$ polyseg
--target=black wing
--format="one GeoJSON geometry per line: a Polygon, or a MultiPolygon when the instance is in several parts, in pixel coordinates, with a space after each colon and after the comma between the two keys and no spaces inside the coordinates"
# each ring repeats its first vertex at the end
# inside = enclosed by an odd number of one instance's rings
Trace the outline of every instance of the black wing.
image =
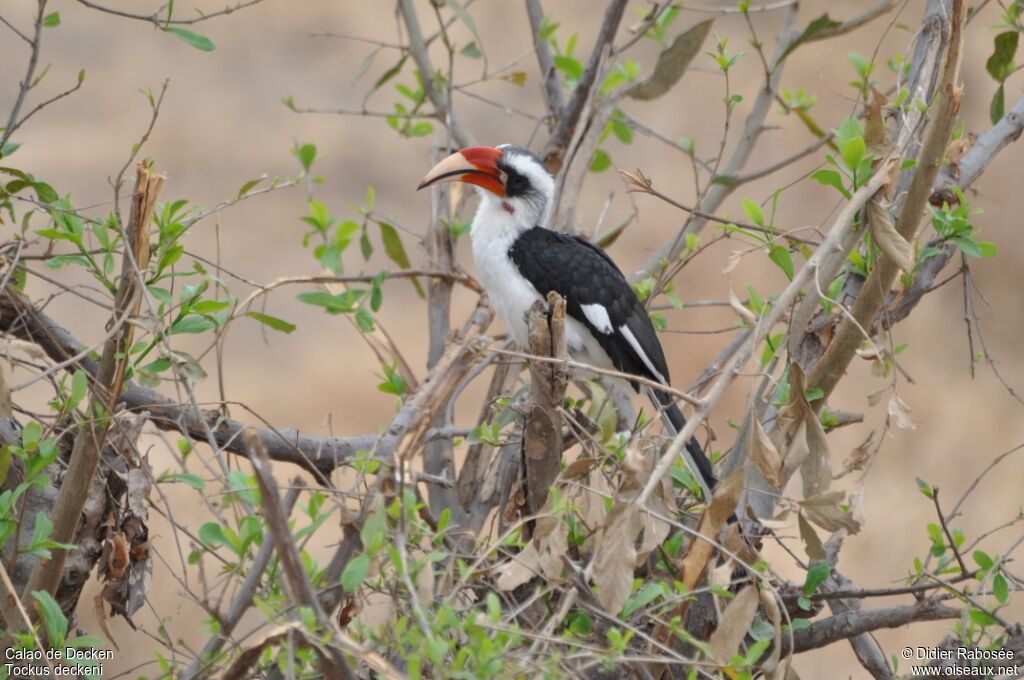
{"type": "Polygon", "coordinates": [[[553,290],[565,298],[567,313],[589,329],[619,371],[652,379],[667,385],[670,379],[663,351],[647,312],[623,274],[603,250],[580,238],[539,227],[523,232],[510,249],[509,254],[519,271],[543,297],[553,290]],[[599,328],[600,313],[593,306],[587,314],[584,308],[597,305],[607,316],[609,324],[599,328]]]}
{"type": "MultiPolygon", "coordinates": [[[[567,313],[589,329],[619,371],[648,378],[669,386],[670,378],[663,351],[650,318],[623,274],[604,251],[583,239],[539,227],[523,232],[510,249],[509,255],[522,276],[545,298],[550,291],[558,292],[566,301],[567,313]],[[605,321],[594,305],[603,310],[608,322],[601,328],[595,320],[605,321]],[[585,313],[588,306],[591,314],[585,313]]],[[[710,462],[694,437],[686,444],[686,457],[692,469],[700,479],[707,499],[717,482],[710,462]]],[[[672,395],[656,390],[650,390],[650,396],[661,406],[669,427],[677,433],[682,430],[686,422],[672,395]]]]}

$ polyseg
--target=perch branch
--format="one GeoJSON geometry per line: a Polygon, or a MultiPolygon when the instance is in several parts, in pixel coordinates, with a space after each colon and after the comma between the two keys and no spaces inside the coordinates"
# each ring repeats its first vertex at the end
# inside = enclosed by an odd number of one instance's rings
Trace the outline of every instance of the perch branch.
{"type": "MultiPolygon", "coordinates": [[[[120,324],[120,330],[105,342],[86,412],[99,416],[81,425],[75,438],[71,457],[52,512],[53,532],[50,539],[60,543],[72,543],[110,424],[110,417],[118,403],[123,388],[128,352],[132,342],[134,327],[123,320],[138,313],[141,300],[141,287],[135,264],[144,269],[149,260],[149,220],[165,180],[163,176],[152,174],[144,163],[139,163],[130,219],[126,230],[127,246],[134,257],[123,256],[121,276],[110,321],[111,326],[120,324]]],[[[67,554],[65,549],[55,548],[51,559],[37,561],[21,599],[28,603],[32,592],[42,590],[54,595],[60,582],[67,554]]]]}

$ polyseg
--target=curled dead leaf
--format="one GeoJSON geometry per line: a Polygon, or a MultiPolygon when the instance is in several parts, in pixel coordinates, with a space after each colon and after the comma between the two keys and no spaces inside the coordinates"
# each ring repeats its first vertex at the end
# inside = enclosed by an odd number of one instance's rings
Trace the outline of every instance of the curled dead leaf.
{"type": "Polygon", "coordinates": [[[748,437],[748,455],[754,460],[765,479],[775,489],[779,491],[783,482],[782,471],[782,458],[777,449],[768,436],[759,419],[753,417],[753,431],[748,437]]]}
{"type": "Polygon", "coordinates": [[[631,193],[650,193],[652,189],[652,185],[650,179],[646,177],[639,168],[634,171],[618,170],[626,186],[627,191],[631,193]]]}
{"type": "Polygon", "coordinates": [[[114,579],[120,579],[124,577],[125,571],[130,561],[129,546],[123,533],[117,532],[111,535],[110,540],[111,549],[107,559],[107,578],[114,579]]]}
{"type": "Polygon", "coordinates": [[[723,612],[717,628],[711,635],[709,641],[715,659],[726,664],[730,658],[738,652],[740,645],[748,632],[756,614],[760,598],[756,585],[748,585],[736,595],[723,612]]]}
{"type": "Polygon", "coordinates": [[[507,591],[512,590],[525,583],[540,573],[540,556],[535,544],[532,540],[523,550],[498,567],[496,585],[499,590],[507,591]]]}
{"type": "Polygon", "coordinates": [[[833,490],[799,501],[800,505],[808,520],[828,531],[837,531],[843,528],[853,535],[860,531],[860,524],[851,514],[840,507],[845,497],[845,492],[833,490]]]}
{"type": "Polygon", "coordinates": [[[912,271],[914,264],[914,248],[896,229],[887,205],[876,197],[868,203],[868,220],[872,238],[887,257],[903,271],[912,271]]]}
{"type": "Polygon", "coordinates": [[[854,449],[844,463],[843,470],[834,476],[834,479],[839,479],[851,473],[865,469],[872,456],[872,446],[875,432],[873,431],[868,434],[866,439],[854,449]]]}
{"type": "Polygon", "coordinates": [[[889,416],[893,418],[900,429],[909,430],[917,430],[918,424],[913,418],[910,409],[894,390],[890,395],[887,409],[889,416]]]}
{"type": "MultiPolygon", "coordinates": [[[[730,287],[729,294],[729,302],[730,306],[733,310],[740,318],[747,327],[752,329],[756,327],[758,320],[755,314],[741,302],[730,287]]],[[[730,266],[732,264],[730,259],[730,266]]]]}
{"type": "Polygon", "coordinates": [[[798,513],[798,522],[801,539],[804,545],[806,553],[811,561],[816,561],[825,560],[826,556],[824,548],[819,536],[807,520],[802,513],[798,513]]]}

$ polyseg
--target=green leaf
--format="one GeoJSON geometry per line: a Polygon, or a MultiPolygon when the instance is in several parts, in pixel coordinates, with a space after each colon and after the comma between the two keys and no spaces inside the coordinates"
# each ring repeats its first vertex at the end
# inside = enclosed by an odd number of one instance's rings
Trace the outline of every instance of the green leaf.
{"type": "Polygon", "coordinates": [[[559,70],[563,72],[571,79],[578,80],[583,76],[583,67],[581,63],[570,56],[562,55],[554,56],[553,62],[554,66],[559,70]]]}
{"type": "Polygon", "coordinates": [[[992,558],[988,554],[981,550],[976,550],[971,554],[974,560],[983,570],[987,570],[993,566],[994,562],[992,558]]]}
{"type": "Polygon", "coordinates": [[[171,327],[169,335],[184,334],[199,334],[215,328],[217,324],[214,320],[206,316],[196,315],[189,315],[174,322],[171,327]]]}
{"type": "Polygon", "coordinates": [[[866,145],[863,137],[858,136],[843,142],[840,147],[840,151],[845,164],[851,171],[856,171],[866,151],[866,145]]]}
{"type": "Polygon", "coordinates": [[[692,27],[675,38],[670,46],[659,55],[654,71],[648,79],[630,88],[626,94],[633,99],[650,100],[660,97],[670,90],[682,77],[693,59],[699,54],[703,43],[710,31],[713,20],[708,20],[692,27]]]}
{"type": "Polygon", "coordinates": [[[32,595],[37,603],[36,608],[42,618],[50,643],[57,647],[63,646],[67,631],[68,622],[60,607],[51,595],[45,591],[33,591],[32,595]]]}
{"type": "Polygon", "coordinates": [[[808,570],[806,580],[803,589],[804,594],[809,596],[815,593],[820,585],[828,578],[831,572],[831,566],[828,562],[819,560],[811,564],[808,570]]]}
{"type": "Polygon", "coordinates": [[[980,257],[994,257],[998,255],[998,247],[995,243],[978,241],[976,244],[980,252],[980,257]]]}
{"type": "Polygon", "coordinates": [[[379,225],[383,244],[387,255],[389,259],[400,267],[406,269],[410,267],[410,262],[399,235],[396,229],[389,224],[381,222],[379,225]]]}
{"type": "Polygon", "coordinates": [[[953,239],[954,242],[966,256],[978,258],[983,257],[981,249],[973,240],[965,236],[961,236],[953,239]]]}
{"type": "Polygon", "coordinates": [[[809,176],[814,180],[825,186],[831,186],[835,188],[848,199],[851,195],[844,185],[842,177],[838,171],[831,169],[824,168],[815,171],[809,176]]]}
{"type": "Polygon", "coordinates": [[[1001,604],[1006,604],[1009,597],[1008,585],[1005,577],[1001,574],[996,574],[993,579],[992,592],[997,601],[1001,604]]]}
{"type": "Polygon", "coordinates": [[[374,92],[379,89],[397,75],[398,75],[408,57],[408,53],[406,51],[397,63],[382,74],[366,94],[364,100],[370,96],[374,92]]]}
{"type": "Polygon", "coordinates": [[[41,22],[42,26],[49,28],[51,28],[59,26],[61,22],[61,18],[59,12],[53,12],[44,16],[41,22]]]}
{"type": "Polygon", "coordinates": [[[215,50],[215,44],[208,38],[185,29],[174,27],[164,29],[175,35],[184,42],[193,47],[201,51],[210,52],[215,50]]]}
{"type": "Polygon", "coordinates": [[[995,618],[986,612],[973,608],[969,609],[969,616],[972,621],[973,622],[978,625],[984,627],[997,624],[998,622],[995,618]]]}
{"type": "Polygon", "coordinates": [[[991,122],[994,124],[998,123],[1003,117],[1005,112],[1005,94],[1004,85],[1000,84],[996,91],[990,104],[989,113],[991,122]]]}
{"type": "Polygon", "coordinates": [[[792,280],[795,270],[791,255],[787,248],[779,245],[772,245],[769,250],[769,259],[779,267],[784,272],[788,279],[792,280]]]}
{"type": "Polygon", "coordinates": [[[824,32],[836,29],[843,25],[841,22],[831,19],[827,13],[815,19],[810,23],[800,36],[787,47],[778,60],[779,63],[794,50],[802,44],[810,41],[824,32]]]}
{"type": "Polygon", "coordinates": [[[476,42],[471,42],[462,47],[459,53],[464,56],[475,59],[478,59],[482,56],[476,42]]]}
{"type": "Polygon", "coordinates": [[[298,147],[294,152],[304,170],[308,172],[310,168],[316,159],[317,149],[315,145],[307,143],[298,147]]]}
{"type": "Polygon", "coordinates": [[[86,373],[80,369],[77,369],[72,376],[71,387],[65,407],[69,412],[74,410],[81,403],[87,392],[88,384],[88,377],[86,373]]]}
{"type": "Polygon", "coordinates": [[[926,497],[930,499],[934,498],[934,488],[929,484],[920,478],[916,478],[916,483],[919,491],[926,497]]]}
{"type": "MultiPolygon", "coordinates": [[[[380,221],[378,224],[380,228],[382,241],[387,255],[389,259],[403,269],[408,269],[411,265],[403,244],[397,230],[389,224],[380,221]]],[[[421,298],[425,295],[419,282],[416,278],[412,278],[411,281],[418,294],[421,298]]]]}
{"type": "Polygon", "coordinates": [[[1020,34],[1016,31],[1007,31],[995,36],[994,41],[993,52],[986,63],[986,70],[993,79],[1001,84],[1014,72],[1014,59],[1018,44],[1020,34]]]}
{"type": "Polygon", "coordinates": [[[202,491],[205,487],[205,483],[201,478],[194,474],[190,473],[174,473],[165,478],[169,481],[181,482],[197,490],[202,491]]]}
{"type": "Polygon", "coordinates": [[[228,542],[221,526],[215,522],[207,522],[200,527],[198,534],[201,541],[208,547],[215,548],[228,542]]]}
{"type": "Polygon", "coordinates": [[[353,592],[361,585],[365,578],[369,569],[371,559],[369,555],[363,553],[352,558],[346,565],[341,576],[340,581],[343,588],[346,592],[353,592]]]}
{"type": "Polygon", "coordinates": [[[292,333],[296,329],[296,325],[279,318],[259,312],[249,311],[245,315],[258,321],[262,324],[278,331],[288,334],[292,333]]]}
{"type": "Polygon", "coordinates": [[[649,582],[627,601],[622,610],[622,617],[628,617],[639,609],[644,607],[665,594],[665,586],[660,582],[649,582]]]}
{"type": "Polygon", "coordinates": [[[764,216],[761,206],[754,200],[747,198],[743,198],[741,201],[743,211],[751,222],[759,226],[764,226],[764,216]]]}
{"type": "Polygon", "coordinates": [[[266,179],[266,176],[250,180],[243,184],[239,189],[236,195],[236,200],[241,198],[253,188],[260,183],[266,179]]]}
{"type": "Polygon", "coordinates": [[[31,545],[43,543],[49,539],[52,533],[53,525],[51,521],[46,514],[39,512],[36,516],[31,545]]]}
{"type": "Polygon", "coordinates": [[[600,148],[596,148],[589,167],[590,172],[599,173],[608,169],[611,165],[611,159],[608,153],[600,148]]]}
{"type": "Polygon", "coordinates": [[[353,311],[355,302],[353,296],[348,294],[333,295],[324,291],[317,291],[298,294],[296,298],[307,304],[323,307],[327,312],[332,314],[347,313],[353,311]]]}

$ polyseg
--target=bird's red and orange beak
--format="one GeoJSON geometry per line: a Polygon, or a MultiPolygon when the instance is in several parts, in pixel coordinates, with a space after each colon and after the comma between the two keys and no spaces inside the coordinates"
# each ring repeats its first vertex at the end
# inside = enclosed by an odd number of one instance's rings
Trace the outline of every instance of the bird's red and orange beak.
{"type": "Polygon", "coordinates": [[[439,182],[450,181],[461,181],[481,187],[501,197],[505,196],[504,174],[498,167],[498,162],[502,155],[501,150],[493,147],[478,146],[465,148],[445,158],[430,170],[419,185],[417,190],[439,182]]]}

